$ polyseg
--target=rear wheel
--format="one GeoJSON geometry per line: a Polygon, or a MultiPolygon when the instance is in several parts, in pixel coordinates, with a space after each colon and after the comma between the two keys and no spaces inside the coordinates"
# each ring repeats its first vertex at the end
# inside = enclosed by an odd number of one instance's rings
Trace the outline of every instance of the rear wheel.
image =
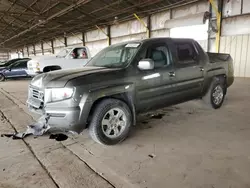
{"type": "Polygon", "coordinates": [[[225,79],[223,78],[214,78],[206,94],[203,98],[203,101],[210,107],[216,109],[220,108],[222,105],[223,104],[226,93],[226,88],[225,79]]]}
{"type": "Polygon", "coordinates": [[[132,117],[131,112],[128,106],[123,102],[119,100],[115,99],[105,99],[98,104],[95,109],[92,118],[89,128],[89,133],[92,139],[97,142],[104,145],[113,145],[117,144],[121,142],[127,137],[131,127],[132,123],[132,117]]]}
{"type": "Polygon", "coordinates": [[[4,81],[5,80],[5,76],[2,74],[0,74],[0,82],[4,81]]]}

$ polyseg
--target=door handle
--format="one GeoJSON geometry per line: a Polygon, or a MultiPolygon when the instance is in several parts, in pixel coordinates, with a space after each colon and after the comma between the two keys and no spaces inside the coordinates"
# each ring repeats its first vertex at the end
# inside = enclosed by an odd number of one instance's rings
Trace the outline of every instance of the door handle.
{"type": "Polygon", "coordinates": [[[175,72],[169,72],[169,77],[175,77],[175,72]]]}
{"type": "Polygon", "coordinates": [[[200,67],[200,71],[204,71],[204,68],[202,67],[200,67]]]}

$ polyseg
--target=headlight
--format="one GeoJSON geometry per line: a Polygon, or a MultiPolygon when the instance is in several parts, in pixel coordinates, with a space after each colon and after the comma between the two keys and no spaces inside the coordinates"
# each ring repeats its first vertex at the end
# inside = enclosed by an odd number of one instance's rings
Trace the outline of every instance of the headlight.
{"type": "Polygon", "coordinates": [[[45,89],[45,97],[44,95],[45,101],[43,102],[47,103],[45,102],[56,101],[64,100],[70,98],[71,98],[74,92],[74,88],[54,88],[50,89],[45,89]]]}

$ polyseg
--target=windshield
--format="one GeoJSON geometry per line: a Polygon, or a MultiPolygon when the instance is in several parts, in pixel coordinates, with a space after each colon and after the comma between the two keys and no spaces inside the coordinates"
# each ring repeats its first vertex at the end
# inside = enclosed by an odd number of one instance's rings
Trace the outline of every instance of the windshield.
{"type": "Polygon", "coordinates": [[[67,48],[62,50],[55,56],[58,57],[63,57],[63,58],[67,56],[67,54],[73,49],[71,48],[67,48]]]}
{"type": "Polygon", "coordinates": [[[106,48],[101,51],[95,56],[94,55],[93,59],[89,61],[88,66],[108,67],[109,68],[122,68],[129,64],[132,59],[138,50],[140,45],[140,43],[128,43],[124,44],[112,46],[106,48]]]}

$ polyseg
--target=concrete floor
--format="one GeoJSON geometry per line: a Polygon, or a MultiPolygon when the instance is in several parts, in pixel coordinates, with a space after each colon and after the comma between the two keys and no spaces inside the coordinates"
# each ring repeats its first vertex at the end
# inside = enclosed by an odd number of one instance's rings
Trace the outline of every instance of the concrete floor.
{"type": "MultiPolygon", "coordinates": [[[[132,187],[152,188],[151,187],[163,188],[167,187],[180,188],[186,187],[191,188],[250,188],[250,120],[249,116],[250,108],[250,79],[237,79],[229,91],[223,107],[218,110],[208,110],[198,101],[193,101],[154,112],[139,117],[140,121],[129,138],[120,145],[109,147],[105,147],[95,143],[88,137],[87,131],[75,138],[62,142],[56,142],[45,136],[34,139],[32,136],[21,140],[12,140],[8,138],[1,138],[0,147],[0,187],[58,187],[62,188],[91,187],[121,187],[125,188],[132,187]],[[160,113],[164,117],[151,116],[160,113]]],[[[0,83],[0,133],[12,132],[14,127],[17,131],[24,130],[26,125],[34,122],[36,117],[30,114],[25,105],[29,80],[17,80],[0,83]]]]}

